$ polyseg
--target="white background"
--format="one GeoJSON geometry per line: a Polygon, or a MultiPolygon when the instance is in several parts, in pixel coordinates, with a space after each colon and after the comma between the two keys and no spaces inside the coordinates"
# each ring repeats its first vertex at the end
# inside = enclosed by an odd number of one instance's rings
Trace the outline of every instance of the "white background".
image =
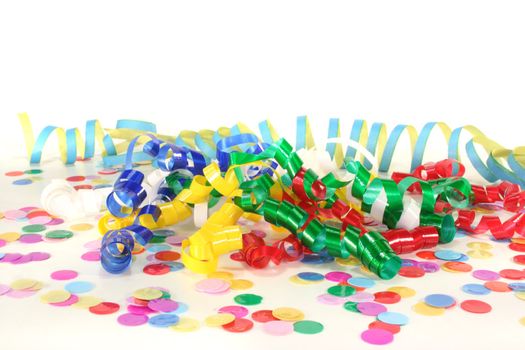
{"type": "Polygon", "coordinates": [[[451,127],[474,124],[507,147],[521,145],[525,111],[525,4],[521,1],[317,1],[84,1],[2,1],[0,5],[0,116],[5,126],[1,128],[2,151],[24,155],[16,114],[25,111],[29,113],[38,132],[46,125],[83,128],[86,119],[99,118],[105,127],[112,127],[118,118],[146,119],[158,123],[160,131],[174,134],[183,129],[214,128],[241,120],[253,126],[262,119],[272,119],[283,135],[294,135],[296,115],[309,115],[319,127],[316,132],[325,134],[329,117],[339,117],[349,122],[356,118],[395,123],[410,123],[420,126],[427,121],[447,121],[451,127]]]}
{"type": "MultiPolygon", "coordinates": [[[[140,1],[0,1],[0,143],[0,154],[25,155],[16,113],[28,111],[37,132],[47,125],[83,128],[86,119],[98,118],[109,128],[120,118],[155,120],[161,132],[174,134],[183,129],[215,128],[241,120],[254,127],[259,120],[270,119],[284,135],[294,136],[295,116],[309,114],[318,134],[325,133],[327,117],[342,117],[348,126],[354,118],[420,126],[428,120],[445,121],[452,127],[474,124],[507,147],[522,145],[525,110],[525,4],[521,1],[326,1],[140,1]]],[[[289,348],[305,341],[305,337],[263,338],[254,345],[252,332],[238,337],[224,332],[196,333],[183,337],[178,334],[154,332],[144,327],[136,331],[117,326],[113,318],[102,320],[84,314],[81,329],[72,311],[51,309],[34,298],[23,313],[15,310],[26,301],[15,301],[2,317],[8,340],[22,348],[31,348],[37,339],[47,339],[42,348],[90,347],[86,340],[103,347],[106,340],[114,347],[178,347],[193,348],[191,344],[210,345],[210,341],[219,348],[257,347],[289,348]]],[[[516,320],[524,313],[515,307],[513,295],[499,301],[499,313],[482,318],[457,310],[438,321],[416,316],[414,324],[395,339],[394,347],[406,349],[408,344],[429,348],[492,348],[498,333],[503,343],[516,345],[523,330],[516,320]],[[433,333],[439,341],[431,341],[427,336],[433,333]]],[[[351,318],[340,309],[335,313],[317,306],[317,320],[340,317],[342,322],[311,342],[311,346],[366,347],[357,337],[370,320],[351,318]],[[354,338],[344,340],[345,331],[354,338]]],[[[439,291],[458,295],[462,277],[446,275],[449,280],[413,281],[422,294],[439,291]]],[[[271,307],[295,300],[273,289],[271,307]]],[[[313,312],[316,289],[300,295],[309,311],[313,312]]],[[[118,292],[113,281],[97,292],[110,298],[118,292]]],[[[183,300],[188,289],[177,284],[175,290],[183,300]]],[[[29,199],[29,192],[14,199],[22,204],[29,199]]],[[[494,269],[508,267],[508,261],[499,260],[494,269]]],[[[34,271],[36,278],[47,279],[45,272],[34,271]]],[[[89,271],[94,279],[101,269],[95,268],[89,271]]],[[[211,312],[202,305],[202,318],[211,312]]],[[[32,267],[29,263],[23,272],[30,274],[32,267]]],[[[465,241],[453,244],[464,249],[465,241]]],[[[3,199],[2,208],[12,206],[3,199]]],[[[3,169],[12,170],[10,162],[3,169]]]]}

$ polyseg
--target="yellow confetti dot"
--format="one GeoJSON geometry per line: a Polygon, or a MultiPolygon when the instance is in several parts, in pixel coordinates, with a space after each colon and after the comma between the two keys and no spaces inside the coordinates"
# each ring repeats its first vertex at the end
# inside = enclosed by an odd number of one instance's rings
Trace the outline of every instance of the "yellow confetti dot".
{"type": "Polygon", "coordinates": [[[492,257],[494,255],[488,251],[484,250],[471,250],[466,253],[469,257],[476,259],[488,259],[492,257]]]}
{"type": "Polygon", "coordinates": [[[133,297],[143,300],[151,300],[160,298],[163,294],[160,290],[152,288],[145,288],[137,290],[133,293],[133,297]]]}
{"type": "Polygon", "coordinates": [[[33,286],[28,289],[28,290],[35,291],[41,290],[43,288],[44,284],[43,282],[37,282],[37,283],[33,285],[33,286]]]}
{"type": "Polygon", "coordinates": [[[235,316],[233,314],[227,313],[217,313],[219,314],[212,315],[206,318],[205,320],[205,324],[210,327],[217,327],[230,323],[235,320],[235,316]]]}
{"type": "Polygon", "coordinates": [[[39,283],[37,280],[31,279],[20,279],[11,283],[10,287],[15,290],[23,290],[32,288],[34,286],[39,283]]]}
{"type": "Polygon", "coordinates": [[[407,298],[416,295],[416,291],[413,289],[408,287],[400,286],[396,286],[388,288],[388,291],[390,291],[394,292],[398,294],[403,298],[407,298]]]}
{"type": "Polygon", "coordinates": [[[415,304],[413,307],[413,309],[416,313],[427,316],[439,316],[443,314],[444,314],[445,310],[444,308],[438,308],[428,305],[423,302],[422,302],[415,304]]]}
{"type": "Polygon", "coordinates": [[[206,276],[209,278],[215,278],[228,280],[232,280],[234,277],[233,273],[225,271],[217,271],[210,273],[206,276]]]}
{"type": "Polygon", "coordinates": [[[511,241],[514,243],[521,244],[525,244],[525,238],[521,238],[515,237],[516,238],[512,238],[511,241]]]}
{"type": "Polygon", "coordinates": [[[69,299],[71,295],[69,292],[62,290],[55,290],[47,293],[41,296],[41,301],[45,303],[59,303],[65,301],[69,299]]]}
{"type": "Polygon", "coordinates": [[[191,318],[185,317],[181,317],[178,323],[170,327],[172,330],[182,332],[189,332],[194,331],[200,328],[200,324],[199,321],[191,318]]]}
{"type": "Polygon", "coordinates": [[[95,306],[103,302],[103,300],[97,297],[87,295],[85,296],[80,296],[78,301],[72,306],[83,309],[87,309],[90,307],[95,306]]]}
{"type": "Polygon", "coordinates": [[[490,244],[485,242],[471,242],[467,244],[467,247],[476,250],[488,250],[493,248],[494,247],[490,244]]]}
{"type": "Polygon", "coordinates": [[[8,242],[12,242],[17,241],[20,237],[21,236],[20,233],[14,232],[6,232],[1,234],[0,235],[0,239],[5,241],[8,242]]]}
{"type": "Polygon", "coordinates": [[[277,318],[284,321],[299,321],[304,319],[304,313],[301,311],[297,309],[288,307],[279,307],[281,308],[277,308],[272,311],[272,315],[277,318]]]}
{"type": "Polygon", "coordinates": [[[88,223],[78,223],[80,224],[75,224],[70,226],[70,230],[75,231],[86,231],[91,230],[94,226],[88,223]]]}
{"type": "Polygon", "coordinates": [[[522,317],[519,321],[521,325],[525,326],[525,317],[522,317]]]}
{"type": "Polygon", "coordinates": [[[518,298],[525,301],[525,292],[523,291],[518,291],[520,292],[516,292],[515,295],[518,298]]]}
{"type": "Polygon", "coordinates": [[[0,219],[4,218],[4,215],[1,211],[0,214],[0,219]]]}
{"type": "Polygon", "coordinates": [[[93,184],[110,184],[110,182],[104,179],[94,179],[90,182],[93,184]]]}
{"type": "Polygon", "coordinates": [[[460,273],[461,271],[454,270],[450,269],[443,265],[441,265],[441,269],[447,272],[452,273],[460,273]]]}
{"type": "Polygon", "coordinates": [[[340,258],[336,258],[335,261],[338,264],[342,266],[356,266],[361,264],[357,258],[350,256],[352,257],[350,257],[346,259],[340,258]]]}
{"type": "Polygon", "coordinates": [[[243,279],[235,279],[231,281],[231,286],[230,288],[234,290],[244,290],[252,288],[254,284],[253,283],[252,281],[243,279]]]}

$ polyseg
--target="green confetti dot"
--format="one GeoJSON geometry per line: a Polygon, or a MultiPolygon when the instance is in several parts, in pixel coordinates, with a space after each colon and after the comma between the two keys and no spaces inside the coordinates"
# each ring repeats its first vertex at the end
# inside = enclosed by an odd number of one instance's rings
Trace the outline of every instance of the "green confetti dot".
{"type": "Polygon", "coordinates": [[[49,231],[45,233],[46,238],[57,239],[71,238],[73,236],[73,232],[68,230],[52,230],[54,231],[49,231]]]}
{"type": "Polygon", "coordinates": [[[41,174],[43,171],[39,169],[30,169],[23,172],[26,174],[41,174]]]}
{"type": "Polygon", "coordinates": [[[303,320],[301,321],[295,322],[293,326],[295,332],[303,334],[315,334],[319,333],[323,331],[324,327],[321,323],[315,321],[307,320],[303,320]]]}
{"type": "Polygon", "coordinates": [[[346,297],[354,294],[356,290],[353,287],[349,286],[338,285],[328,288],[327,292],[332,295],[339,297],[346,297]]]}
{"type": "Polygon", "coordinates": [[[153,236],[150,241],[149,243],[164,243],[166,238],[161,236],[153,236]]]}
{"type": "Polygon", "coordinates": [[[239,304],[244,305],[255,305],[260,304],[263,298],[261,296],[253,294],[241,294],[234,297],[234,301],[239,304]]]}
{"type": "Polygon", "coordinates": [[[358,313],[360,313],[360,312],[357,308],[357,304],[356,302],[348,301],[343,306],[346,310],[358,313]]]}
{"type": "Polygon", "coordinates": [[[47,227],[41,224],[33,224],[31,225],[27,225],[23,227],[22,226],[22,231],[28,233],[34,233],[44,231],[46,228],[47,227]]]}

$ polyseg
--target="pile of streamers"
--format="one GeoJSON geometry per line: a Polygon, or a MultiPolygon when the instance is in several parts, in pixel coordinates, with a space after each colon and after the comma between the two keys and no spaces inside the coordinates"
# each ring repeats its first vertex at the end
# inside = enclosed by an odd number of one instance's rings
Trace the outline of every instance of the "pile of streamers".
{"type": "MultiPolygon", "coordinates": [[[[31,163],[40,162],[45,142],[53,132],[57,135],[63,161],[68,164],[94,156],[96,141],[103,149],[103,164],[107,167],[123,166],[123,170],[106,199],[107,211],[99,221],[99,231],[104,235],[101,247],[101,265],[110,273],[121,273],[130,266],[133,254],[149,242],[155,229],[180,223],[193,215],[198,230],[182,243],[182,260],[186,267],[198,273],[208,273],[216,270],[220,255],[232,253],[231,258],[257,268],[299,259],[304,254],[317,253],[321,255],[344,258],[355,257],[369,270],[384,279],[394,278],[401,266],[400,254],[412,252],[452,241],[458,228],[474,234],[490,231],[496,239],[510,238],[516,233],[525,236],[525,192],[520,189],[525,184],[525,153],[523,147],[507,150],[488,138],[473,126],[452,129],[442,123],[427,123],[419,133],[411,126],[397,125],[387,138],[386,125],[374,122],[369,131],[364,121],[355,120],[348,140],[340,139],[339,120],[330,119],[326,156],[336,169],[321,177],[302,161],[313,153],[303,152],[315,147],[307,117],[298,117],[295,149],[266,121],[259,124],[261,138],[242,124],[217,130],[183,131],[176,137],[157,134],[153,123],[121,119],[115,129],[102,129],[98,121],[87,121],[85,144],[78,129],[65,130],[48,125],[35,139],[27,114],[20,115],[31,163]],[[396,144],[404,131],[409,135],[412,146],[412,172],[408,174],[393,172],[390,177],[376,175],[376,166],[381,174],[389,171],[396,144]],[[448,144],[449,159],[433,163],[421,164],[427,140],[436,126],[443,134],[448,144]],[[263,219],[276,230],[289,233],[287,237],[269,245],[255,233],[244,233],[238,221],[241,217],[255,221],[263,219]],[[463,131],[474,136],[465,145],[467,156],[477,172],[488,181],[500,183],[487,186],[473,185],[463,177],[465,169],[459,158],[459,138],[463,131]],[[498,205],[514,214],[502,222],[498,216],[484,215],[479,220],[472,206],[482,203],[498,205]],[[134,167],[135,163],[150,162],[156,169],[146,176],[134,167]],[[381,222],[389,229],[381,232],[369,228],[375,222],[381,222]],[[485,148],[488,156],[484,162],[476,150],[476,144],[485,148]],[[217,206],[210,217],[207,212],[217,206]]],[[[315,164],[316,159],[307,159],[306,164],[315,164]]],[[[47,190],[49,197],[55,192],[47,190]]]]}

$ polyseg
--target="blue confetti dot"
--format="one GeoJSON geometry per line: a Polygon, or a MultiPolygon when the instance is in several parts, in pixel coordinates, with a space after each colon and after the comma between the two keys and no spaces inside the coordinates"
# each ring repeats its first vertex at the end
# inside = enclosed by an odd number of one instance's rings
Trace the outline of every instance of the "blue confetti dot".
{"type": "Polygon", "coordinates": [[[5,256],[5,253],[0,253],[0,260],[4,258],[3,257],[5,256]]]}
{"type": "Polygon", "coordinates": [[[309,255],[305,255],[302,259],[301,262],[307,264],[322,264],[325,262],[323,257],[319,255],[315,254],[307,254],[309,255]]]}
{"type": "Polygon", "coordinates": [[[146,248],[148,252],[156,252],[168,250],[171,250],[172,248],[170,245],[166,244],[151,244],[146,248]]]}
{"type": "Polygon", "coordinates": [[[378,315],[377,314],[377,319],[385,323],[395,325],[405,325],[409,322],[409,318],[405,315],[400,313],[394,312],[390,312],[386,311],[388,312],[383,312],[378,315]]]}
{"type": "Polygon", "coordinates": [[[402,259],[402,266],[416,266],[417,264],[417,262],[411,259],[402,259]]]}
{"type": "Polygon", "coordinates": [[[91,291],[94,287],[93,283],[85,281],[75,281],[67,284],[66,284],[64,288],[69,292],[73,294],[80,294],[85,293],[91,291]]]}
{"type": "Polygon", "coordinates": [[[175,314],[179,315],[188,311],[188,307],[189,308],[187,304],[182,302],[177,301],[178,305],[177,309],[169,313],[171,314],[175,314]]]}
{"type": "Polygon", "coordinates": [[[462,238],[468,236],[468,233],[466,231],[458,229],[454,238],[456,239],[457,238],[462,238]]]}
{"type": "Polygon", "coordinates": [[[166,262],[166,261],[162,263],[170,266],[170,272],[173,272],[181,270],[185,268],[184,264],[180,262],[166,262]]]}
{"type": "Polygon", "coordinates": [[[30,179],[18,179],[20,180],[16,180],[11,183],[14,185],[27,185],[32,183],[33,181],[30,179]]]}
{"type": "Polygon", "coordinates": [[[515,283],[510,283],[508,284],[509,288],[510,288],[514,291],[519,292],[525,291],[525,283],[523,282],[513,282],[515,283]]]}
{"type": "Polygon", "coordinates": [[[434,255],[439,259],[449,261],[456,261],[462,258],[462,253],[451,250],[439,250],[434,253],[434,255]]]}
{"type": "Polygon", "coordinates": [[[426,296],[424,300],[426,304],[427,304],[434,307],[441,308],[447,308],[455,304],[456,302],[454,298],[448,295],[442,294],[432,294],[427,296],[426,296]]]}
{"type": "Polygon", "coordinates": [[[158,327],[168,327],[177,324],[179,321],[179,317],[175,314],[159,314],[149,318],[148,323],[153,326],[158,327]]]}
{"type": "Polygon", "coordinates": [[[309,281],[320,281],[324,280],[324,275],[314,272],[301,272],[296,275],[301,279],[309,281]]]}
{"type": "Polygon", "coordinates": [[[372,279],[361,277],[352,277],[347,280],[347,282],[350,284],[357,287],[368,288],[374,287],[375,283],[372,279]]]}
{"type": "Polygon", "coordinates": [[[465,284],[462,288],[463,291],[469,294],[478,295],[485,295],[490,293],[491,291],[483,285],[481,284],[477,284],[474,283],[470,284],[465,284]]]}

